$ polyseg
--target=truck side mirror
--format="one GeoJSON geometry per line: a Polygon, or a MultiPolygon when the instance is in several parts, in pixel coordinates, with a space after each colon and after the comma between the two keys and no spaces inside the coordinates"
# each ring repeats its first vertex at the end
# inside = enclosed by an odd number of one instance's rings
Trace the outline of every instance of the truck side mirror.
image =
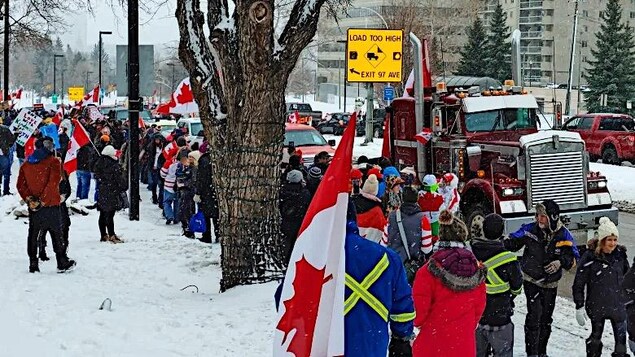
{"type": "Polygon", "coordinates": [[[330,146],[334,146],[332,147],[336,146],[336,140],[332,139],[330,140],[328,140],[328,145],[330,146]]]}

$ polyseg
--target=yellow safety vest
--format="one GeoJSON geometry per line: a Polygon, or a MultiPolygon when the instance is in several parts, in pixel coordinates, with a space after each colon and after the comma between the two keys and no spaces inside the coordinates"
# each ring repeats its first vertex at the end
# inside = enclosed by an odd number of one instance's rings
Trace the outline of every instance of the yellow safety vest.
{"type": "Polygon", "coordinates": [[[389,317],[392,321],[399,322],[407,322],[415,319],[415,312],[399,314],[390,314],[387,308],[376,297],[371,294],[368,290],[381,276],[389,266],[388,256],[385,252],[383,257],[361,282],[357,282],[353,277],[348,274],[345,275],[345,285],[353,292],[346,300],[344,304],[344,315],[348,314],[359,301],[361,299],[379,315],[383,320],[387,322],[389,317]]]}
{"type": "MultiPolygon", "coordinates": [[[[506,292],[510,290],[510,283],[502,280],[499,275],[495,271],[495,269],[503,265],[517,260],[517,256],[508,251],[506,251],[492,257],[483,263],[488,268],[487,273],[486,294],[498,294],[506,292]]],[[[511,290],[512,294],[517,295],[520,293],[521,289],[516,290],[511,290]]]]}

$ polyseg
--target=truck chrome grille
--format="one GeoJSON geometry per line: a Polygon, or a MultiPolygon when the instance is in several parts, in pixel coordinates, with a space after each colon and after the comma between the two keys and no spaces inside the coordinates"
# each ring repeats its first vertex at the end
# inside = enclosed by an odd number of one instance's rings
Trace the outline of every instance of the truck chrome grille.
{"type": "Polygon", "coordinates": [[[529,156],[529,166],[528,175],[531,179],[528,183],[528,187],[530,202],[530,207],[547,199],[551,199],[558,203],[562,209],[577,208],[586,206],[586,196],[584,160],[582,152],[578,151],[574,152],[546,153],[534,153],[529,156]]]}

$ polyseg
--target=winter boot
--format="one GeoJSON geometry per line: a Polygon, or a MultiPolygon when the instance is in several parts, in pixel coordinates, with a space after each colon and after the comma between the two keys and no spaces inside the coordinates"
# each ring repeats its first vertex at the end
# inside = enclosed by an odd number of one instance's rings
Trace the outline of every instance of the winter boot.
{"type": "Polygon", "coordinates": [[[611,356],[614,357],[628,357],[629,355],[627,352],[627,350],[626,345],[622,345],[620,344],[615,346],[615,350],[612,354],[611,356]]]}
{"type": "Polygon", "coordinates": [[[119,243],[124,243],[124,241],[120,239],[117,235],[113,235],[109,237],[109,238],[111,242],[116,244],[119,243]]]}
{"type": "Polygon", "coordinates": [[[188,230],[184,230],[183,235],[188,238],[192,239],[196,238],[195,237],[194,233],[188,230]]]}
{"type": "Polygon", "coordinates": [[[601,357],[602,350],[603,346],[601,340],[597,340],[588,338],[586,341],[586,347],[587,357],[601,357]]]}
{"type": "Polygon", "coordinates": [[[110,237],[107,235],[105,235],[101,237],[100,242],[106,242],[110,241],[110,237]]]}
{"type": "Polygon", "coordinates": [[[64,273],[72,270],[76,266],[76,262],[64,256],[62,259],[58,259],[58,273],[64,273]]]}
{"type": "Polygon", "coordinates": [[[36,259],[32,259],[30,260],[29,271],[31,273],[40,272],[38,264],[38,260],[36,259]]]}
{"type": "Polygon", "coordinates": [[[39,257],[41,261],[49,261],[50,259],[47,255],[46,250],[42,247],[41,249],[40,247],[39,257]]]}

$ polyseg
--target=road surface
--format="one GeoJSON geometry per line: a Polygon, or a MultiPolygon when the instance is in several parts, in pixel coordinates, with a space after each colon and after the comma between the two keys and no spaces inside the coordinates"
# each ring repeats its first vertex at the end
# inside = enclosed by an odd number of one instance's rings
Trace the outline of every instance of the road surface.
{"type": "MultiPolygon", "coordinates": [[[[621,212],[619,216],[619,225],[618,227],[620,235],[618,243],[626,247],[629,260],[629,264],[631,264],[635,255],[635,215],[621,212]]],[[[565,273],[565,277],[559,282],[559,295],[564,297],[571,298],[572,292],[571,286],[572,287],[574,275],[575,272],[565,273]]]]}

